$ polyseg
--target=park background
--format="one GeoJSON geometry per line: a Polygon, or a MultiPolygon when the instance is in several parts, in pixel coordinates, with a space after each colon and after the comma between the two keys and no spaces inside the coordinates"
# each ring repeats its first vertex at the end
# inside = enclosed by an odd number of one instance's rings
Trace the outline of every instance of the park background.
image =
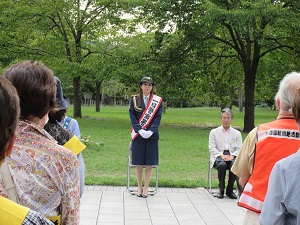
{"type": "Polygon", "coordinates": [[[210,128],[218,126],[218,113],[222,107],[232,107],[236,116],[233,122],[242,130],[244,136],[260,123],[274,119],[276,113],[274,98],[280,81],[287,72],[300,71],[299,57],[300,53],[299,37],[300,29],[300,2],[296,0],[179,0],[46,0],[1,0],[0,5],[0,70],[4,70],[12,64],[25,59],[42,61],[62,82],[64,93],[72,102],[68,113],[79,121],[85,141],[89,145],[84,154],[87,166],[87,184],[124,184],[124,159],[129,141],[127,131],[130,127],[127,112],[128,103],[131,95],[138,93],[138,83],[143,76],[151,76],[156,83],[155,92],[164,99],[164,114],[161,127],[161,149],[160,186],[205,186],[204,178],[207,168],[207,140],[210,128]]]}
{"type": "MultiPolygon", "coordinates": [[[[209,133],[212,128],[221,125],[220,116],[220,109],[216,107],[201,107],[196,108],[170,108],[163,114],[160,127],[159,154],[159,187],[207,187],[208,163],[209,159],[208,140],[209,133]]],[[[87,168],[86,175],[86,185],[101,185],[126,186],[127,176],[127,166],[128,146],[131,139],[130,132],[131,124],[129,119],[128,106],[104,106],[100,114],[94,112],[94,107],[83,107],[83,111],[86,116],[78,121],[80,125],[82,137],[87,147],[83,152],[85,163],[87,168]]],[[[271,110],[268,108],[256,108],[257,119],[255,120],[258,124],[274,120],[277,116],[278,111],[271,110]]],[[[234,118],[231,126],[241,130],[243,123],[243,113],[239,113],[238,109],[233,107],[234,118]]],[[[131,185],[136,184],[134,170],[132,170],[131,185]]],[[[217,187],[217,180],[216,173],[214,173],[213,187],[217,187]]],[[[151,184],[155,185],[154,175],[151,184]]],[[[242,133],[244,139],[247,133],[242,133]]]]}

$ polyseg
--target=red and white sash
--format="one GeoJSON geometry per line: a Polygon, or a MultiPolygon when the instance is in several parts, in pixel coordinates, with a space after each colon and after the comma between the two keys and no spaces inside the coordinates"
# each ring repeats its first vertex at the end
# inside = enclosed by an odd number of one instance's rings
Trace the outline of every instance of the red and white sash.
{"type": "MultiPolygon", "coordinates": [[[[152,94],[152,95],[150,98],[147,106],[143,112],[142,116],[139,119],[139,123],[142,127],[142,129],[146,129],[154,117],[154,116],[162,102],[162,98],[156,95],[152,94]]],[[[132,140],[134,140],[139,134],[140,133],[136,133],[132,127],[131,132],[132,140]]]]}

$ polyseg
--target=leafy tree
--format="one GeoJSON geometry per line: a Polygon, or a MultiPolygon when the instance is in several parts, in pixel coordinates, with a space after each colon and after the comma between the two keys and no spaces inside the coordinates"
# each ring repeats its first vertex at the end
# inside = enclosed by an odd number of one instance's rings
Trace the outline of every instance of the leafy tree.
{"type": "MultiPolygon", "coordinates": [[[[245,93],[245,106],[244,131],[248,132],[254,128],[254,98],[256,79],[259,62],[265,56],[274,51],[283,50],[292,55],[295,48],[294,29],[298,26],[290,23],[290,21],[298,22],[293,11],[283,7],[281,3],[277,1],[253,0],[222,0],[200,1],[184,0],[180,1],[172,0],[168,0],[160,1],[156,0],[146,2],[149,3],[144,7],[145,17],[150,18],[156,29],[161,32],[167,24],[174,24],[175,29],[169,31],[169,36],[181,34],[181,46],[172,46],[173,51],[177,52],[177,56],[184,58],[192,51],[198,51],[198,56],[208,63],[207,58],[213,59],[208,62],[215,62],[217,58],[221,60],[231,58],[237,60],[240,64],[243,74],[245,93]]],[[[166,40],[160,40],[161,43],[166,40]]]]}
{"type": "Polygon", "coordinates": [[[265,104],[272,109],[275,109],[275,105],[274,98],[278,90],[279,84],[284,75],[293,71],[300,71],[299,59],[296,57],[281,51],[277,51],[272,54],[270,54],[263,58],[260,63],[259,68],[257,75],[257,79],[255,93],[255,104],[265,104]]]}
{"type": "MultiPolygon", "coordinates": [[[[1,1],[0,6],[5,12],[10,22],[6,24],[6,30],[10,31],[9,25],[13,25],[15,31],[9,34],[15,38],[14,46],[17,47],[19,52],[26,49],[25,56],[35,59],[41,59],[52,67],[65,72],[58,76],[67,76],[73,81],[74,95],[74,117],[81,117],[81,83],[82,75],[89,73],[91,64],[84,60],[93,55],[100,55],[104,53],[96,46],[101,44],[101,39],[104,39],[108,32],[112,34],[117,31],[126,20],[122,19],[122,15],[137,3],[134,1],[107,1],[79,0],[73,1],[69,0],[63,1],[23,0],[25,1],[1,1]]],[[[97,64],[96,60],[92,66],[97,64]]]]}

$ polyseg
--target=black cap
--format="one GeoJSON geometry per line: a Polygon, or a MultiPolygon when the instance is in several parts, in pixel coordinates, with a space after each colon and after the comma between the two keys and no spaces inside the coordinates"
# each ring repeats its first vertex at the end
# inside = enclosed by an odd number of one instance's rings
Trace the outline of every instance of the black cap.
{"type": "Polygon", "coordinates": [[[146,82],[149,83],[151,83],[154,87],[156,85],[155,81],[154,83],[151,77],[143,77],[139,83],[141,85],[146,82]]]}

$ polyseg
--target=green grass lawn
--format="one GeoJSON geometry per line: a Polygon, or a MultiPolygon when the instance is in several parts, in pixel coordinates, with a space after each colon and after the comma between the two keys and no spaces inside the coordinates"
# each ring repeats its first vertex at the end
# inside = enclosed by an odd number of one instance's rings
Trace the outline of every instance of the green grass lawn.
{"type": "MultiPolygon", "coordinates": [[[[208,139],[209,133],[212,128],[220,125],[219,112],[220,114],[220,108],[195,108],[177,109],[169,108],[163,115],[160,127],[159,154],[159,186],[164,187],[205,187],[207,183],[208,162],[209,158],[208,143],[208,139]]],[[[86,185],[116,185],[125,186],[127,178],[127,166],[128,146],[131,139],[129,131],[131,127],[128,112],[128,106],[101,106],[101,113],[96,113],[94,107],[82,107],[83,119],[77,119],[80,125],[82,138],[86,139],[87,148],[83,153],[84,158],[87,169],[86,174],[86,185]]],[[[276,118],[278,112],[265,108],[257,108],[255,111],[255,124],[271,121],[276,118]]],[[[237,109],[233,108],[234,116],[232,125],[243,128],[243,113],[239,113],[237,109]]],[[[134,169],[132,171],[132,184],[135,185],[134,169]]],[[[214,178],[213,186],[217,187],[217,179],[215,173],[214,178]]],[[[68,114],[73,115],[72,107],[70,108],[68,114]]],[[[246,137],[246,133],[242,133],[243,139],[246,137]]],[[[154,185],[154,178],[150,183],[154,185]]]]}

